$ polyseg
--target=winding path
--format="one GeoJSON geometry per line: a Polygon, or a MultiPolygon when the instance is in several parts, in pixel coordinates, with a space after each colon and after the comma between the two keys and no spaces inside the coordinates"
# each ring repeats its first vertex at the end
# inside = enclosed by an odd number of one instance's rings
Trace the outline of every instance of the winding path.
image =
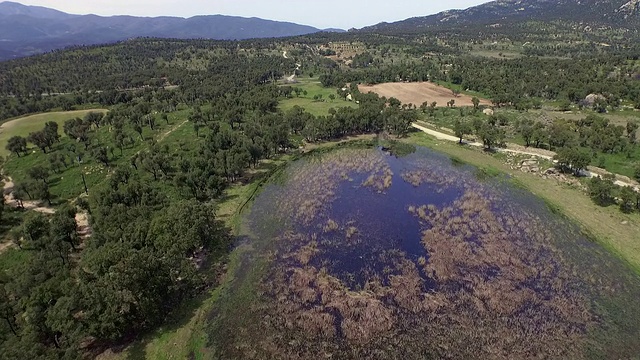
{"type": "MultiPolygon", "coordinates": [[[[539,152],[511,149],[508,146],[515,146],[509,143],[507,148],[500,148],[494,149],[498,152],[533,156],[553,161],[555,162],[554,157],[555,153],[545,150],[545,152],[552,155],[546,155],[539,152]]],[[[440,140],[459,142],[459,138],[454,136],[413,123],[412,126],[417,129],[422,131],[440,140]]],[[[616,179],[615,184],[619,186],[625,186],[630,187],[640,193],[640,187],[636,184],[616,179]]],[[[601,175],[591,171],[583,170],[580,175],[590,178],[597,177],[601,177],[601,175]]],[[[479,147],[484,147],[484,143],[463,140],[463,144],[479,147]]]]}

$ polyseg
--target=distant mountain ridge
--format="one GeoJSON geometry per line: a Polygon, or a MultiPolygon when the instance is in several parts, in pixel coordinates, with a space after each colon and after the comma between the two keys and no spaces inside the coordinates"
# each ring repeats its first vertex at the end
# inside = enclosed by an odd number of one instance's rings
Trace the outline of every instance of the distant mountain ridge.
{"type": "Polygon", "coordinates": [[[633,28],[637,29],[640,24],[640,0],[499,0],[462,10],[449,10],[434,15],[412,18],[392,23],[382,23],[360,29],[360,31],[379,32],[395,31],[400,32],[414,32],[426,29],[474,25],[487,25],[496,23],[524,21],[554,21],[561,20],[586,24],[633,28]]]}
{"type": "Polygon", "coordinates": [[[27,6],[14,2],[5,1],[0,3],[0,60],[30,55],[75,45],[89,45],[119,41],[135,37],[179,38],[202,38],[226,40],[236,40],[254,38],[265,38],[303,35],[323,31],[314,27],[285,22],[281,22],[261,19],[219,15],[197,16],[189,18],[171,17],[149,17],[117,16],[105,17],[94,15],[75,15],[44,7],[34,6],[27,6]]]}

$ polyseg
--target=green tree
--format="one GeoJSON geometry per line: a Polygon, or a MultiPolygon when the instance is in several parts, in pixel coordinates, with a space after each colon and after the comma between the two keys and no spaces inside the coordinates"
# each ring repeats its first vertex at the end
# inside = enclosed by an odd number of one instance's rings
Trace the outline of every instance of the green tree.
{"type": "Polygon", "coordinates": [[[49,139],[48,139],[46,134],[42,131],[36,131],[38,132],[33,132],[29,134],[28,139],[31,142],[39,148],[46,154],[47,153],[47,149],[50,145],[49,139]]]}
{"type": "Polygon", "coordinates": [[[63,128],[64,133],[72,139],[82,142],[85,146],[85,150],[87,149],[90,143],[90,130],[91,124],[79,118],[76,118],[65,121],[63,128]]]}
{"type": "Polygon", "coordinates": [[[50,192],[50,188],[48,183],[42,182],[36,182],[33,188],[33,192],[35,197],[47,201],[48,205],[52,206],[52,200],[51,202],[52,195],[50,192]]]}
{"type": "Polygon", "coordinates": [[[105,167],[109,167],[109,161],[108,151],[106,147],[101,146],[96,148],[95,148],[92,153],[93,157],[98,161],[102,163],[105,167]]]}
{"type": "Polygon", "coordinates": [[[60,141],[60,136],[58,132],[58,127],[59,129],[58,123],[52,121],[48,121],[50,122],[45,123],[45,128],[44,126],[43,132],[48,142],[50,147],[55,143],[60,141]]]}
{"type": "Polygon", "coordinates": [[[47,241],[50,227],[50,224],[48,220],[43,214],[36,212],[29,212],[25,217],[21,229],[22,234],[29,248],[34,249],[44,249],[47,241]]]}
{"type": "Polygon", "coordinates": [[[97,128],[99,128],[102,121],[104,117],[104,114],[97,112],[90,112],[86,114],[84,118],[84,122],[93,125],[97,128]]]}
{"type": "Polygon", "coordinates": [[[27,149],[27,140],[24,138],[20,136],[12,136],[8,141],[6,148],[8,151],[13,152],[19,157],[21,156],[21,153],[26,153],[27,149]]]}
{"type": "Polygon", "coordinates": [[[613,193],[615,186],[614,182],[615,176],[611,175],[606,175],[601,178],[597,176],[590,179],[588,186],[589,193],[591,197],[598,205],[603,206],[608,206],[614,202],[613,193]]]}
{"type": "Polygon", "coordinates": [[[632,188],[627,186],[623,186],[620,191],[619,197],[620,199],[619,207],[622,212],[629,213],[635,210],[637,206],[638,198],[639,194],[635,192],[632,188]]]}
{"type": "Polygon", "coordinates": [[[215,210],[213,206],[193,201],[176,202],[165,208],[155,217],[151,224],[147,237],[161,253],[183,258],[192,256],[203,248],[220,255],[226,252],[230,243],[228,232],[221,222],[215,219],[215,210]]]}
{"type": "Polygon", "coordinates": [[[77,224],[75,218],[76,213],[72,207],[66,205],[61,208],[52,216],[50,224],[50,234],[53,241],[61,241],[66,242],[75,250],[77,243],[77,224]]]}
{"type": "Polygon", "coordinates": [[[35,180],[42,180],[43,184],[48,184],[49,172],[49,170],[43,166],[39,165],[35,165],[27,170],[27,173],[29,177],[35,180]]]}
{"type": "Polygon", "coordinates": [[[582,170],[588,166],[592,159],[592,155],[590,150],[585,148],[569,147],[564,148],[560,149],[554,158],[558,161],[558,166],[563,170],[572,170],[575,176],[579,176],[582,170]]]}
{"type": "Polygon", "coordinates": [[[469,135],[473,133],[473,128],[469,122],[462,120],[459,119],[455,121],[454,126],[454,131],[455,135],[459,138],[459,144],[462,144],[465,135],[469,135]]]}
{"type": "Polygon", "coordinates": [[[474,109],[478,109],[479,107],[480,101],[476,96],[472,97],[472,102],[474,109]]]}
{"type": "Polygon", "coordinates": [[[490,124],[484,124],[480,130],[478,134],[482,140],[485,147],[490,150],[496,145],[503,143],[506,136],[504,130],[490,124]]]}
{"type": "Polygon", "coordinates": [[[66,168],[67,164],[66,162],[66,158],[63,154],[59,153],[54,153],[49,156],[49,168],[55,173],[59,173],[62,167],[66,168]]]}
{"type": "Polygon", "coordinates": [[[634,144],[636,143],[636,138],[639,125],[637,122],[627,122],[626,127],[627,136],[629,140],[629,143],[634,144]]]}

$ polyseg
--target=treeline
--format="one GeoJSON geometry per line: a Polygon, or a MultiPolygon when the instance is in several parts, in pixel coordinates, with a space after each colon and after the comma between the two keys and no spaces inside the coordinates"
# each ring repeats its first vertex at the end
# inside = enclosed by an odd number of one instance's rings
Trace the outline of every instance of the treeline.
{"type": "Polygon", "coordinates": [[[517,122],[516,127],[517,131],[524,141],[526,146],[532,146],[540,148],[553,149],[558,153],[557,159],[561,167],[573,171],[577,174],[601,154],[624,154],[631,161],[637,147],[637,133],[639,125],[635,122],[629,122],[624,126],[611,124],[608,119],[595,115],[589,115],[583,119],[575,121],[559,119],[547,124],[530,120],[524,120],[517,122]]]}
{"type": "Polygon", "coordinates": [[[584,106],[584,101],[588,94],[597,94],[603,98],[596,104],[598,112],[619,108],[623,99],[640,108],[640,82],[633,71],[623,73],[620,68],[626,69],[626,58],[606,57],[571,59],[544,59],[529,57],[510,60],[503,60],[480,57],[453,57],[423,58],[417,63],[364,66],[364,62],[372,64],[380,63],[376,59],[372,60],[365,57],[359,58],[358,68],[351,70],[330,69],[319,77],[324,86],[337,86],[348,82],[377,83],[400,81],[444,81],[489,96],[496,106],[510,105],[524,110],[534,107],[535,103],[541,100],[563,100],[584,106]]]}
{"type": "Polygon", "coordinates": [[[453,50],[439,47],[434,40],[418,36],[396,37],[371,34],[320,34],[312,36],[284,39],[280,43],[258,40],[248,42],[140,39],[102,47],[82,48],[0,63],[0,94],[6,95],[0,99],[0,119],[58,108],[65,110],[85,104],[100,104],[106,106],[130,101],[142,92],[170,86],[182,95],[181,103],[193,104],[196,99],[205,100],[229,87],[219,83],[233,78],[239,84],[267,83],[295,70],[295,60],[264,53],[277,49],[277,44],[293,46],[307,65],[314,63],[324,85],[335,87],[351,82],[378,83],[396,81],[444,81],[488,95],[497,106],[509,104],[528,108],[535,99],[566,100],[577,104],[589,94],[602,94],[607,100],[605,107],[618,107],[623,99],[640,106],[640,84],[633,69],[626,71],[630,60],[637,59],[638,54],[612,52],[601,55],[563,59],[529,57],[507,60],[457,55],[450,56],[453,50]],[[361,40],[368,51],[355,57],[351,69],[340,69],[335,62],[313,53],[307,44],[318,45],[325,42],[349,39],[353,41],[361,40]],[[374,55],[377,48],[382,55],[392,45],[402,50],[411,57],[390,63],[374,55]],[[253,66],[237,68],[235,64],[252,62],[253,66]]]}
{"type": "Polygon", "coordinates": [[[99,104],[105,106],[128,103],[134,98],[143,97],[150,99],[157,91],[169,88],[161,98],[190,105],[198,101],[205,101],[222,94],[232,96],[250,89],[256,84],[268,83],[295,69],[294,61],[278,56],[263,55],[259,49],[244,49],[236,42],[138,39],[113,45],[55,52],[39,56],[4,62],[0,63],[0,120],[25,114],[46,111],[53,109],[69,110],[84,104],[99,104]]]}
{"type": "Polygon", "coordinates": [[[615,67],[626,63],[627,58],[607,57],[596,57],[588,59],[544,59],[528,57],[506,61],[486,58],[455,58],[443,79],[468,89],[489,95],[496,105],[514,105],[532,98],[550,99],[565,99],[575,103],[582,101],[588,94],[601,94],[609,101],[607,105],[618,108],[620,100],[629,100],[640,108],[640,82],[629,74],[620,74],[615,67]]]}
{"type": "Polygon", "coordinates": [[[227,232],[213,216],[213,206],[191,201],[168,202],[166,198],[134,176],[125,184],[113,184],[114,188],[99,193],[92,199],[96,202],[93,213],[94,234],[89,241],[81,242],[76,231],[75,208],[62,207],[51,217],[35,212],[29,213],[21,226],[13,235],[16,242],[26,254],[26,260],[0,277],[0,297],[3,322],[0,328],[2,359],[28,358],[32,359],[79,358],[82,353],[97,349],[106,342],[113,341],[161,322],[182,300],[196,293],[211,280],[199,271],[200,257],[213,260],[225,253],[229,243],[227,232]]]}
{"type": "MultiPolygon", "coordinates": [[[[640,181],[640,159],[634,158],[638,145],[637,133],[640,126],[637,122],[629,122],[624,126],[611,124],[608,119],[595,115],[589,115],[583,119],[575,121],[570,121],[559,119],[547,125],[529,120],[519,121],[516,125],[517,130],[524,140],[526,145],[556,150],[557,167],[564,171],[569,171],[577,176],[581,176],[586,168],[595,161],[600,162],[604,161],[600,154],[623,154],[633,171],[633,177],[640,181]],[[634,167],[632,161],[637,161],[634,167]]],[[[640,211],[640,193],[627,186],[619,186],[615,184],[615,175],[590,178],[588,185],[590,197],[598,204],[604,206],[618,204],[623,212],[640,211]]],[[[605,165],[597,163],[601,168],[605,165]]]]}

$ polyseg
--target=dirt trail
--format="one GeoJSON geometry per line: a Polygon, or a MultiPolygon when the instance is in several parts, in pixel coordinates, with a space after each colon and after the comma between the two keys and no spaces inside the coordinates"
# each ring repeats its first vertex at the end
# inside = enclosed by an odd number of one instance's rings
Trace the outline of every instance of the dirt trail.
{"type": "MultiPolygon", "coordinates": [[[[556,152],[540,149],[525,149],[521,146],[516,144],[507,144],[507,148],[497,148],[496,151],[499,152],[526,155],[533,156],[553,161],[556,152]]],[[[453,141],[458,142],[459,138],[413,123],[413,127],[420,130],[441,140],[453,141]]],[[[598,177],[611,173],[607,172],[604,170],[600,169],[599,173],[587,170],[582,171],[582,175],[589,178],[598,177]]],[[[640,193],[640,187],[632,182],[631,182],[618,179],[614,181],[616,185],[630,187],[640,193]]],[[[477,142],[463,140],[463,143],[469,145],[479,147],[484,147],[484,144],[477,142]]],[[[617,177],[621,175],[613,174],[617,177]]]]}
{"type": "MultiPolygon", "coordinates": [[[[290,82],[295,82],[296,76],[295,71],[291,76],[287,77],[287,81],[290,82]]],[[[283,56],[285,59],[289,59],[289,57],[287,55],[287,51],[283,51],[283,56]]],[[[299,71],[301,67],[301,64],[296,63],[296,71],[299,71]]]]}
{"type": "Polygon", "coordinates": [[[187,120],[189,119],[185,120],[181,123],[167,131],[160,136],[157,141],[159,143],[161,142],[167,137],[175,131],[180,128],[186,123],[190,120],[187,120]]]}
{"type": "Polygon", "coordinates": [[[0,243],[0,254],[4,253],[6,251],[11,248],[15,247],[15,244],[12,242],[3,242],[5,243],[0,243]]]}
{"type": "MultiPolygon", "coordinates": [[[[85,240],[93,234],[89,224],[88,215],[86,212],[76,213],[75,220],[77,224],[77,229],[78,235],[83,242],[85,240]]],[[[13,191],[15,185],[11,177],[4,176],[3,194],[6,205],[15,208],[19,207],[19,202],[14,198],[13,191]]],[[[22,203],[24,209],[39,212],[45,214],[55,214],[56,209],[42,205],[41,201],[24,200],[22,203]]],[[[14,247],[13,242],[0,243],[0,254],[10,248],[14,247]]]]}
{"type": "MultiPolygon", "coordinates": [[[[6,206],[7,205],[15,208],[19,207],[19,203],[14,197],[13,193],[13,189],[15,185],[10,177],[5,176],[5,180],[3,188],[3,194],[6,206]]],[[[42,213],[47,214],[51,214],[55,213],[55,209],[49,207],[43,206],[41,201],[24,200],[22,203],[24,209],[31,210],[42,213]]]]}

